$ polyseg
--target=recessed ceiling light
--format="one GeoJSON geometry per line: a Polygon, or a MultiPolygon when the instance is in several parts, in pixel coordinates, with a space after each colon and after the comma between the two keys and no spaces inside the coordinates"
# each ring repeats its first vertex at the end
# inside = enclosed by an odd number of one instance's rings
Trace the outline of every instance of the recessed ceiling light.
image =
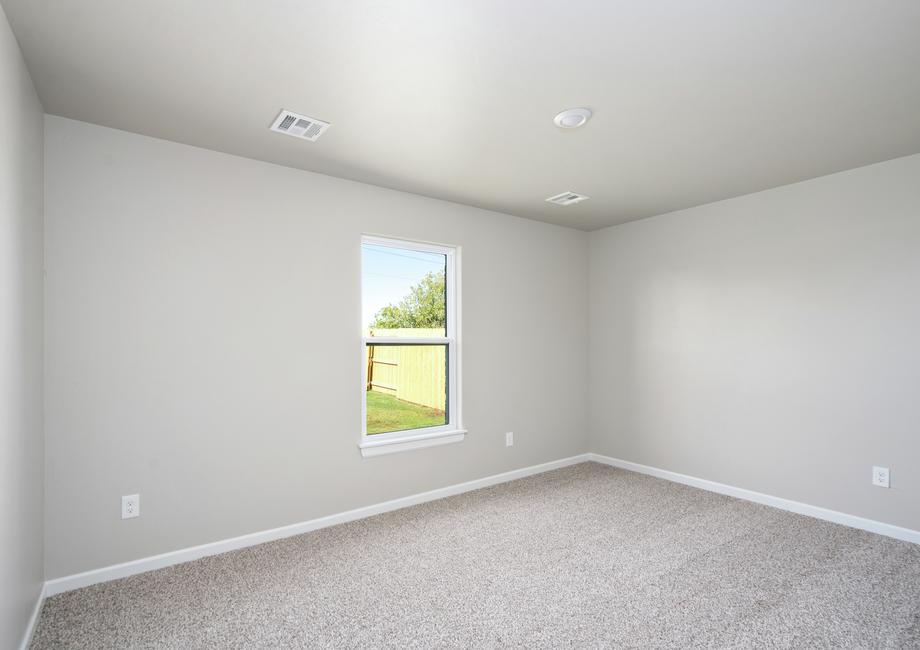
{"type": "Polygon", "coordinates": [[[558,127],[566,129],[572,129],[577,128],[585,124],[592,115],[591,109],[583,108],[573,108],[561,112],[554,117],[554,122],[558,127]]]}

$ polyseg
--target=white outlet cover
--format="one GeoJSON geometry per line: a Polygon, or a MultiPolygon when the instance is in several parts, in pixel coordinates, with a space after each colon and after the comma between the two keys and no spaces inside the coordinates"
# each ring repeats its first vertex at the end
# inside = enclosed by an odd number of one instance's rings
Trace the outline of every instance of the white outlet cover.
{"type": "Polygon", "coordinates": [[[126,495],[122,497],[122,510],[121,515],[123,519],[139,517],[139,497],[138,493],[133,495],[126,495]]]}
{"type": "Polygon", "coordinates": [[[514,443],[513,432],[507,432],[506,435],[506,446],[511,447],[514,443]]]}
{"type": "Polygon", "coordinates": [[[890,474],[889,468],[876,466],[873,466],[872,479],[873,485],[886,488],[889,488],[890,474]]]}

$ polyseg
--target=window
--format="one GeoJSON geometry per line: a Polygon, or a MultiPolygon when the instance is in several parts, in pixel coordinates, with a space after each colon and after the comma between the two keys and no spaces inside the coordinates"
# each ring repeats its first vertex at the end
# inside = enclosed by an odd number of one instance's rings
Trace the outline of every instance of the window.
{"type": "Polygon", "coordinates": [[[360,447],[364,457],[462,440],[465,434],[460,419],[458,333],[457,249],[453,247],[366,236],[362,240],[362,400],[363,420],[360,447]]]}

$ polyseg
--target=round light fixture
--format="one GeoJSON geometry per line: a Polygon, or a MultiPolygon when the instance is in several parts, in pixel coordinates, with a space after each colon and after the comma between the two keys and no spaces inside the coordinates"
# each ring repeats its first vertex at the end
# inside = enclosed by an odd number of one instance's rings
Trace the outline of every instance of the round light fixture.
{"type": "Polygon", "coordinates": [[[561,112],[555,116],[554,123],[559,127],[565,129],[572,129],[577,128],[585,124],[592,115],[591,109],[583,108],[573,108],[561,112]]]}

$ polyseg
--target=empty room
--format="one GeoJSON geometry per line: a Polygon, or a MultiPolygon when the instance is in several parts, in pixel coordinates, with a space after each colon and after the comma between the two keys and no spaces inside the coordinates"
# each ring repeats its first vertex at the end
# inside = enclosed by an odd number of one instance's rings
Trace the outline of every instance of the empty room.
{"type": "Polygon", "coordinates": [[[920,3],[915,0],[459,0],[80,0],[0,0],[0,648],[5,650],[395,648],[920,648],[920,3]]]}

